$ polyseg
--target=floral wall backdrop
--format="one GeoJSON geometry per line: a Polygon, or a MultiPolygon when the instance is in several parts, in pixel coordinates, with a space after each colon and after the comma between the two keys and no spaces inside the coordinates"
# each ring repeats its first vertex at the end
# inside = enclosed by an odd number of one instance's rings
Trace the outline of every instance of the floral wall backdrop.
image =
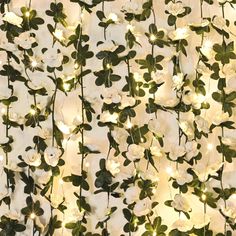
{"type": "Polygon", "coordinates": [[[235,0],[64,0],[0,0],[0,110],[1,114],[0,131],[0,235],[32,235],[121,236],[207,235],[228,236],[236,235],[236,133],[235,129],[236,79],[236,57],[234,44],[236,39],[235,0]]]}

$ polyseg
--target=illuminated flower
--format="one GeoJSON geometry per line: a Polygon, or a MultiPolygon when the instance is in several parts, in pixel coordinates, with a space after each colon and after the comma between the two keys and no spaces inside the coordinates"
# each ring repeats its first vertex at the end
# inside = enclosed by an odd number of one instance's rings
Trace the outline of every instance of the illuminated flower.
{"type": "Polygon", "coordinates": [[[43,62],[44,60],[45,65],[53,68],[56,67],[60,67],[62,63],[63,57],[63,55],[59,52],[58,51],[56,48],[51,48],[47,50],[42,56],[43,62]]]}
{"type": "Polygon", "coordinates": [[[139,196],[140,192],[141,191],[139,187],[135,185],[136,186],[132,186],[127,189],[124,194],[124,196],[126,200],[127,204],[132,204],[132,203],[137,201],[139,200],[139,196]]]}
{"type": "Polygon", "coordinates": [[[213,19],[212,24],[219,29],[222,30],[224,29],[225,31],[227,28],[226,21],[223,17],[219,16],[215,16],[213,19]]]}
{"type": "Polygon", "coordinates": [[[158,158],[164,157],[163,156],[164,154],[162,149],[158,146],[151,146],[150,149],[152,155],[158,158]]]}
{"type": "Polygon", "coordinates": [[[180,120],[179,125],[181,129],[185,134],[186,135],[187,135],[189,139],[193,139],[194,135],[194,128],[192,122],[188,121],[181,121],[180,120]]]}
{"type": "Polygon", "coordinates": [[[50,147],[50,146],[46,148],[44,152],[44,158],[46,163],[51,166],[54,167],[58,164],[59,158],[61,154],[61,153],[60,149],[59,149],[55,147],[50,147]]]}
{"type": "Polygon", "coordinates": [[[143,158],[144,154],[144,150],[145,150],[142,146],[134,144],[131,144],[128,148],[128,150],[126,154],[127,158],[131,161],[135,161],[140,159],[143,158]]]}
{"type": "Polygon", "coordinates": [[[122,94],[121,101],[121,105],[118,107],[121,109],[123,109],[127,107],[131,107],[134,106],[136,101],[135,98],[125,95],[127,94],[122,94]]]}
{"type": "Polygon", "coordinates": [[[171,1],[170,1],[167,6],[167,11],[171,14],[175,16],[179,15],[185,12],[185,9],[182,3],[180,2],[174,3],[171,1]]]}
{"type": "Polygon", "coordinates": [[[32,44],[36,42],[36,39],[35,38],[31,36],[29,32],[24,32],[19,35],[19,36],[14,38],[14,40],[15,44],[19,45],[21,48],[26,49],[30,49],[32,45],[32,44]]]}
{"type": "Polygon", "coordinates": [[[189,220],[185,219],[187,220],[183,219],[179,219],[175,221],[172,226],[173,229],[177,229],[182,232],[186,232],[191,230],[193,227],[193,223],[189,220]]]}
{"type": "Polygon", "coordinates": [[[118,15],[114,13],[111,12],[111,14],[110,12],[107,18],[107,20],[110,20],[114,22],[115,23],[117,23],[119,20],[118,15]]]}
{"type": "Polygon", "coordinates": [[[41,157],[40,153],[39,153],[35,150],[33,149],[31,149],[27,151],[25,156],[24,158],[24,162],[29,165],[31,166],[35,166],[36,167],[40,165],[41,163],[41,157]]]}
{"type": "Polygon", "coordinates": [[[81,221],[83,218],[85,212],[83,211],[79,211],[79,209],[77,208],[68,208],[67,210],[66,208],[65,214],[66,222],[71,223],[76,223],[77,221],[81,221]]]}
{"type": "Polygon", "coordinates": [[[199,152],[198,148],[197,147],[198,145],[196,141],[188,141],[185,145],[186,156],[185,156],[188,161],[192,159],[190,158],[196,157],[199,152]]]}
{"type": "Polygon", "coordinates": [[[164,127],[162,123],[159,119],[151,119],[150,121],[149,119],[148,125],[148,129],[153,133],[159,137],[163,137],[164,133],[164,127]]]}
{"type": "Polygon", "coordinates": [[[196,93],[191,91],[183,96],[183,100],[185,104],[189,105],[191,104],[194,109],[199,109],[201,108],[201,104],[205,101],[205,96],[199,93],[196,93]]]}
{"type": "Polygon", "coordinates": [[[55,29],[55,31],[53,33],[54,37],[58,39],[60,41],[64,41],[65,39],[65,37],[63,35],[63,31],[59,29],[55,29]]]}
{"type": "Polygon", "coordinates": [[[134,210],[134,214],[139,217],[145,215],[149,214],[151,212],[152,208],[152,202],[148,197],[144,198],[146,199],[140,200],[137,202],[136,203],[133,210],[134,210]]]}
{"type": "Polygon", "coordinates": [[[125,3],[126,4],[122,6],[122,10],[126,12],[137,14],[141,14],[143,10],[142,6],[144,2],[143,0],[134,0],[136,1],[129,2],[129,1],[125,3]]]}
{"type": "Polygon", "coordinates": [[[21,27],[21,25],[23,21],[23,19],[15,14],[14,12],[6,12],[3,17],[2,20],[7,22],[13,25],[15,25],[19,27],[21,27]]]}
{"type": "Polygon", "coordinates": [[[192,175],[187,172],[186,168],[182,168],[184,169],[180,169],[174,173],[173,177],[176,181],[178,184],[179,185],[183,185],[187,183],[190,183],[193,179],[192,175]]]}
{"type": "Polygon", "coordinates": [[[187,199],[188,198],[186,198],[181,194],[176,194],[172,203],[171,202],[171,206],[175,208],[176,210],[180,211],[187,212],[191,211],[191,208],[187,199]]]}
{"type": "Polygon", "coordinates": [[[191,218],[190,216],[191,221],[193,224],[195,229],[200,229],[209,224],[210,222],[210,218],[208,214],[204,214],[203,212],[197,212],[199,213],[195,213],[191,214],[191,218]]]}
{"type": "Polygon", "coordinates": [[[106,163],[106,167],[108,171],[110,171],[113,176],[117,175],[120,171],[120,162],[117,161],[112,159],[108,159],[106,163]]]}
{"type": "Polygon", "coordinates": [[[117,123],[118,115],[119,114],[115,113],[112,114],[108,111],[104,111],[100,116],[100,121],[103,123],[109,123],[107,122],[113,123],[117,123]]]}
{"type": "Polygon", "coordinates": [[[118,144],[122,144],[122,143],[126,142],[127,139],[129,135],[127,131],[126,130],[121,128],[115,127],[113,131],[112,129],[112,136],[118,144]]]}
{"type": "Polygon", "coordinates": [[[227,199],[226,203],[226,207],[222,206],[221,208],[224,215],[230,218],[230,220],[234,223],[236,223],[236,195],[234,194],[233,194],[227,199]]]}
{"type": "Polygon", "coordinates": [[[182,87],[184,83],[183,78],[184,80],[184,76],[183,73],[178,73],[178,74],[173,76],[172,79],[173,84],[173,88],[178,90],[182,87]]]}
{"type": "Polygon", "coordinates": [[[209,131],[209,125],[208,121],[203,118],[203,117],[199,115],[200,116],[196,116],[195,118],[195,122],[197,126],[198,131],[201,132],[208,133],[209,131]]]}
{"type": "Polygon", "coordinates": [[[106,89],[103,93],[102,95],[103,99],[103,102],[107,104],[116,103],[120,103],[121,101],[121,96],[118,91],[119,90],[117,90],[113,88],[108,88],[110,89],[106,89]]]}
{"type": "Polygon", "coordinates": [[[186,27],[182,27],[184,28],[177,28],[176,30],[172,31],[168,34],[169,38],[173,41],[176,41],[186,39],[189,35],[189,29],[186,27]]]}
{"type": "Polygon", "coordinates": [[[203,43],[202,47],[200,49],[201,53],[209,59],[213,58],[215,53],[213,49],[213,45],[214,45],[212,41],[208,40],[205,40],[203,43]]]}
{"type": "Polygon", "coordinates": [[[171,147],[169,154],[170,159],[175,160],[179,159],[177,158],[180,157],[184,156],[186,152],[184,147],[183,146],[175,145],[177,144],[172,144],[171,147]]]}
{"type": "Polygon", "coordinates": [[[229,120],[229,114],[227,112],[223,113],[224,112],[219,112],[215,114],[213,120],[213,124],[217,125],[221,125],[220,124],[225,122],[229,120]]]}

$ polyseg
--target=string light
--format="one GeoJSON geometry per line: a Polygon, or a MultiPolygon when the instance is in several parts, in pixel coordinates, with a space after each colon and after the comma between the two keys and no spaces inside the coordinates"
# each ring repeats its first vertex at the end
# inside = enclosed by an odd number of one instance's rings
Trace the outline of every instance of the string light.
{"type": "Polygon", "coordinates": [[[62,185],[64,184],[64,182],[62,178],[59,179],[59,184],[62,185]]]}
{"type": "Polygon", "coordinates": [[[173,175],[173,171],[172,167],[168,166],[167,168],[166,166],[166,170],[167,174],[169,174],[171,177],[173,175]]]}
{"type": "Polygon", "coordinates": [[[115,13],[111,13],[108,15],[108,19],[114,21],[112,22],[117,22],[118,21],[118,17],[115,13]]]}
{"type": "Polygon", "coordinates": [[[106,64],[106,68],[109,69],[111,69],[111,64],[107,63],[109,64],[106,64]]]}
{"type": "Polygon", "coordinates": [[[28,11],[26,11],[25,14],[26,17],[30,17],[30,12],[28,11]]]}
{"type": "Polygon", "coordinates": [[[74,64],[74,69],[78,69],[79,68],[79,64],[77,63],[74,64]]]}
{"type": "Polygon", "coordinates": [[[157,236],[157,233],[155,232],[153,232],[153,236],[157,236]]]}
{"type": "Polygon", "coordinates": [[[207,195],[203,193],[201,196],[202,201],[206,201],[207,196],[205,196],[207,195]]]}
{"type": "Polygon", "coordinates": [[[150,37],[150,41],[152,41],[152,42],[156,40],[157,39],[155,35],[153,34],[151,34],[150,37]]]}
{"type": "Polygon", "coordinates": [[[30,113],[33,117],[36,113],[36,110],[34,109],[30,109],[30,113]]]}
{"type": "Polygon", "coordinates": [[[53,33],[54,36],[60,41],[66,40],[65,39],[63,35],[63,31],[59,29],[56,29],[53,33]]]}
{"type": "Polygon", "coordinates": [[[90,167],[90,166],[89,162],[86,162],[85,165],[86,168],[90,167]]]}
{"type": "Polygon", "coordinates": [[[32,219],[35,219],[36,216],[35,213],[32,212],[30,215],[31,220],[32,219]]]}
{"type": "Polygon", "coordinates": [[[68,83],[63,83],[63,87],[65,91],[69,91],[70,89],[70,84],[68,83]]]}
{"type": "Polygon", "coordinates": [[[37,67],[38,64],[36,60],[34,60],[31,62],[31,66],[34,68],[37,67]]]}

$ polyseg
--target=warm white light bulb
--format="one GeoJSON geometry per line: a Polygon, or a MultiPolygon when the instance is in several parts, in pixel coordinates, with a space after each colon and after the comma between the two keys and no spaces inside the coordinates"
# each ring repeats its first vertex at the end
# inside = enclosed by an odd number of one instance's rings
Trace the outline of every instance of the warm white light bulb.
{"type": "Polygon", "coordinates": [[[129,129],[131,129],[133,125],[130,120],[129,118],[126,124],[126,127],[129,129]]]}
{"type": "Polygon", "coordinates": [[[38,64],[36,60],[34,60],[31,62],[31,66],[34,68],[37,67],[38,64]]]}
{"type": "Polygon", "coordinates": [[[62,185],[64,184],[64,182],[62,178],[59,179],[59,184],[62,185]]]}
{"type": "Polygon", "coordinates": [[[25,14],[26,17],[30,17],[30,12],[28,11],[26,11],[25,14]]]}
{"type": "Polygon", "coordinates": [[[70,89],[70,84],[67,83],[63,83],[63,87],[65,91],[69,91],[70,89]]]}
{"type": "Polygon", "coordinates": [[[87,168],[90,166],[89,162],[86,162],[85,165],[86,169],[87,168]]]}
{"type": "Polygon", "coordinates": [[[31,213],[30,216],[31,219],[35,219],[36,216],[35,213],[31,213]]]}
{"type": "Polygon", "coordinates": [[[153,34],[151,34],[150,37],[150,41],[152,41],[152,42],[156,40],[156,36],[153,34]]]}
{"type": "Polygon", "coordinates": [[[30,113],[31,115],[35,115],[36,114],[36,110],[34,109],[30,109],[30,113]]]}
{"type": "Polygon", "coordinates": [[[202,201],[206,201],[207,196],[205,196],[207,195],[203,193],[201,196],[202,201]]]}
{"type": "Polygon", "coordinates": [[[5,108],[1,108],[1,113],[4,114],[6,113],[6,109],[5,108]]]}
{"type": "Polygon", "coordinates": [[[78,69],[79,67],[78,63],[75,63],[74,65],[74,69],[78,69]]]}
{"type": "Polygon", "coordinates": [[[111,64],[107,63],[109,64],[106,64],[106,68],[109,69],[111,69],[111,64]]]}
{"type": "Polygon", "coordinates": [[[153,232],[153,236],[156,236],[158,234],[155,232],[153,232]]]}
{"type": "Polygon", "coordinates": [[[63,35],[63,31],[59,29],[56,29],[53,33],[53,34],[59,41],[63,41],[65,39],[63,35]]]}
{"type": "Polygon", "coordinates": [[[168,166],[166,169],[167,174],[171,176],[173,174],[173,170],[172,167],[168,166]]]}

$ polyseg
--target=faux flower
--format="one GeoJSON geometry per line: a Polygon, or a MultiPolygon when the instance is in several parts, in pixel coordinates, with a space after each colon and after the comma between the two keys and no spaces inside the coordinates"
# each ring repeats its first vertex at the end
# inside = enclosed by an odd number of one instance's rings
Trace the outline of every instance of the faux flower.
{"type": "Polygon", "coordinates": [[[203,118],[203,117],[199,115],[200,116],[196,116],[195,118],[195,122],[198,130],[200,132],[208,133],[209,131],[209,125],[208,121],[203,118]]]}
{"type": "Polygon", "coordinates": [[[66,221],[69,223],[76,223],[77,221],[81,221],[83,218],[85,212],[83,211],[79,211],[79,209],[77,208],[69,208],[67,209],[66,209],[65,213],[66,217],[66,221]]]}
{"type": "Polygon", "coordinates": [[[44,158],[46,163],[51,166],[54,167],[58,164],[59,158],[61,154],[61,153],[60,149],[59,149],[55,147],[50,146],[46,148],[44,152],[44,158]]]}
{"type": "Polygon", "coordinates": [[[31,166],[35,166],[36,167],[40,165],[41,163],[41,157],[40,153],[39,153],[35,150],[33,149],[31,149],[27,151],[25,156],[24,159],[25,163],[31,166]]]}
{"type": "Polygon", "coordinates": [[[143,10],[142,6],[144,2],[143,0],[134,0],[136,1],[129,2],[129,1],[125,3],[126,4],[122,6],[122,9],[123,11],[135,14],[141,14],[143,10]]]}
{"type": "Polygon", "coordinates": [[[184,146],[180,146],[175,144],[172,144],[171,147],[169,154],[169,156],[172,160],[176,160],[179,158],[177,157],[181,157],[184,156],[186,152],[184,146]]]}
{"type": "Polygon", "coordinates": [[[177,41],[185,39],[189,36],[189,29],[186,27],[182,27],[184,28],[177,28],[176,30],[172,31],[168,34],[169,38],[173,41],[177,41]]]}
{"type": "Polygon", "coordinates": [[[112,159],[108,159],[110,160],[107,160],[106,165],[107,170],[110,171],[113,176],[117,175],[120,171],[120,162],[116,161],[112,159]]]}
{"type": "Polygon", "coordinates": [[[173,201],[172,200],[171,206],[175,208],[176,210],[186,212],[190,212],[191,210],[191,208],[187,199],[181,194],[176,194],[173,201]]]}
{"type": "Polygon", "coordinates": [[[221,30],[226,30],[227,27],[226,22],[226,21],[223,17],[219,16],[215,16],[213,19],[212,24],[216,27],[221,30]]]}
{"type": "Polygon", "coordinates": [[[35,38],[31,36],[29,32],[25,32],[21,33],[18,37],[15,37],[14,42],[22,48],[25,49],[30,49],[32,45],[32,44],[36,42],[36,39],[35,38]]]}
{"type": "Polygon", "coordinates": [[[142,146],[134,144],[131,144],[128,148],[128,150],[126,154],[127,158],[131,161],[135,161],[140,159],[143,158],[144,154],[144,150],[145,150],[142,146]]]}
{"type": "Polygon", "coordinates": [[[189,121],[181,121],[180,120],[179,125],[181,129],[185,134],[186,135],[187,135],[189,139],[193,139],[194,135],[194,129],[193,124],[189,121]]]}
{"type": "Polygon", "coordinates": [[[173,88],[178,90],[182,87],[184,83],[183,81],[184,77],[183,73],[178,73],[178,74],[173,76],[172,79],[173,84],[173,88]]]}
{"type": "Polygon", "coordinates": [[[63,57],[63,55],[59,52],[58,51],[56,48],[49,48],[42,56],[43,62],[44,60],[45,65],[53,68],[56,67],[60,67],[62,63],[63,57]]]}
{"type": "Polygon", "coordinates": [[[142,217],[140,216],[146,215],[150,213],[152,209],[152,202],[148,197],[144,198],[146,199],[140,200],[137,202],[136,203],[133,210],[134,210],[134,214],[138,217],[142,217]]]}
{"type": "Polygon", "coordinates": [[[167,6],[167,11],[172,15],[176,16],[181,14],[185,12],[185,10],[183,4],[180,2],[174,3],[171,1],[170,1],[167,6]]]}
{"type": "Polygon", "coordinates": [[[198,145],[196,141],[188,141],[185,145],[186,156],[185,157],[188,161],[192,158],[196,156],[198,156],[196,155],[200,152],[199,151],[197,147],[198,145]]]}
{"type": "Polygon", "coordinates": [[[127,204],[132,204],[132,203],[137,201],[139,200],[139,196],[140,192],[141,191],[139,187],[135,185],[136,186],[132,186],[127,189],[124,194],[124,196],[126,200],[127,204]]]}
{"type": "Polygon", "coordinates": [[[126,141],[129,135],[127,131],[126,130],[121,128],[115,127],[113,131],[112,129],[111,135],[112,133],[112,136],[118,144],[122,144],[127,142],[126,141]]]}
{"type": "Polygon", "coordinates": [[[115,113],[112,114],[108,111],[104,111],[100,116],[100,121],[103,123],[108,123],[108,122],[116,124],[117,123],[118,115],[119,114],[115,113]]]}
{"type": "Polygon", "coordinates": [[[159,137],[163,137],[165,131],[162,122],[160,122],[160,119],[151,119],[150,121],[149,119],[148,125],[148,129],[153,133],[159,137]]]}
{"type": "Polygon", "coordinates": [[[3,17],[2,20],[7,22],[13,25],[15,25],[19,27],[21,27],[21,25],[23,21],[23,19],[15,14],[14,12],[6,12],[3,17]]]}
{"type": "Polygon", "coordinates": [[[189,105],[191,104],[194,109],[200,109],[201,107],[201,105],[205,100],[206,99],[204,95],[190,91],[190,92],[183,96],[183,100],[185,104],[189,105]]]}
{"type": "Polygon", "coordinates": [[[215,114],[213,118],[213,124],[217,125],[221,125],[220,124],[225,122],[229,120],[229,118],[230,118],[228,113],[219,112],[215,114]]]}
{"type": "Polygon", "coordinates": [[[193,227],[193,223],[189,220],[185,219],[187,220],[183,219],[179,219],[175,221],[172,226],[173,229],[177,229],[182,232],[186,232],[191,230],[193,227]]]}
{"type": "Polygon", "coordinates": [[[134,106],[136,101],[135,98],[125,95],[127,94],[122,94],[121,101],[121,105],[118,107],[121,109],[123,109],[127,107],[131,107],[134,106]]]}
{"type": "Polygon", "coordinates": [[[210,40],[205,40],[203,43],[202,47],[200,49],[201,53],[209,59],[213,58],[215,53],[213,49],[213,45],[214,45],[212,41],[210,40]]]}
{"type": "Polygon", "coordinates": [[[235,223],[236,223],[236,194],[232,194],[227,200],[226,203],[226,207],[221,207],[223,214],[228,217],[235,223]]]}
{"type": "Polygon", "coordinates": [[[120,103],[121,101],[121,94],[120,96],[119,91],[113,88],[108,88],[110,89],[106,89],[103,93],[102,95],[103,99],[103,102],[107,104],[116,103],[120,103]]]}
{"type": "Polygon", "coordinates": [[[189,183],[193,180],[193,176],[192,175],[188,173],[186,168],[182,168],[182,165],[181,168],[174,173],[173,177],[176,181],[179,184],[177,185],[181,185],[181,186],[187,183],[189,183]]]}
{"type": "Polygon", "coordinates": [[[158,158],[164,157],[163,156],[164,154],[162,149],[158,146],[151,146],[150,149],[152,155],[158,158]]]}
{"type": "Polygon", "coordinates": [[[210,222],[210,218],[208,214],[205,214],[201,212],[202,213],[198,212],[200,213],[195,213],[191,214],[191,218],[190,216],[191,221],[193,224],[195,229],[200,229],[209,224],[210,222]]]}

